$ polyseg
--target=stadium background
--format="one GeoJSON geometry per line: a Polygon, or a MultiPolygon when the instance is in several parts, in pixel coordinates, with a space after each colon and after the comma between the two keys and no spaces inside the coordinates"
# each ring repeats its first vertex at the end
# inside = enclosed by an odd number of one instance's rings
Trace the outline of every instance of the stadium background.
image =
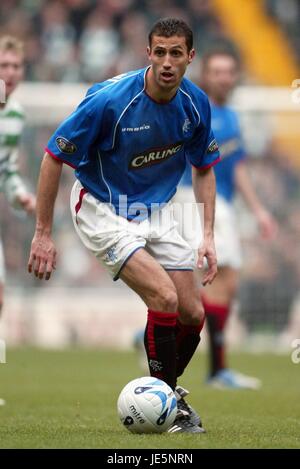
{"type": "MultiPolygon", "coordinates": [[[[239,111],[249,156],[248,164],[257,190],[266,205],[279,221],[279,234],[272,243],[260,240],[252,219],[242,202],[237,200],[244,251],[244,264],[239,298],[227,332],[230,345],[253,350],[265,349],[289,351],[293,339],[300,336],[300,214],[299,207],[300,185],[300,113],[300,98],[298,90],[300,47],[300,2],[296,0],[235,0],[233,9],[231,0],[140,0],[68,0],[64,1],[0,0],[0,34],[12,34],[24,40],[26,48],[26,76],[16,95],[25,108],[27,119],[20,155],[20,166],[30,188],[35,190],[43,148],[58,123],[71,112],[84,95],[89,84],[146,64],[145,53],[147,30],[158,17],[177,16],[189,21],[195,33],[196,58],[188,74],[194,81],[198,80],[201,54],[209,45],[221,43],[238,50],[244,66],[243,79],[233,97],[233,106],[239,111]]],[[[39,282],[25,272],[34,225],[34,221],[11,209],[4,199],[0,200],[1,228],[5,249],[7,276],[4,313],[0,328],[0,336],[11,346],[29,344],[51,347],[63,347],[69,345],[131,347],[133,332],[145,323],[145,308],[141,301],[120,282],[113,284],[107,274],[81,245],[73,229],[69,209],[69,193],[74,177],[71,168],[64,168],[55,214],[54,232],[58,253],[58,267],[50,282],[39,282]]]]}
{"type": "MultiPolygon", "coordinates": [[[[261,391],[218,391],[205,386],[206,358],[200,353],[191,363],[181,384],[191,390],[189,401],[201,414],[208,433],[196,439],[186,435],[131,435],[119,423],[116,410],[117,397],[124,384],[141,374],[132,345],[133,332],[145,323],[145,308],[141,301],[120,282],[112,283],[105,272],[81,245],[74,231],[69,213],[69,192],[74,180],[72,169],[64,168],[55,214],[54,236],[59,254],[57,270],[50,282],[39,282],[25,271],[35,222],[11,209],[4,198],[0,197],[0,226],[4,241],[7,271],[4,311],[0,326],[0,448],[158,448],[300,448],[299,369],[299,350],[293,341],[300,338],[300,214],[299,207],[300,185],[300,85],[300,0],[0,0],[0,34],[10,33],[24,40],[26,47],[26,79],[16,94],[25,109],[27,120],[20,155],[21,169],[31,190],[35,190],[44,145],[59,122],[71,112],[84,95],[90,83],[132,69],[144,66],[147,30],[155,19],[165,16],[179,16],[187,20],[194,28],[197,57],[189,71],[190,77],[197,82],[199,74],[199,58],[205,48],[218,42],[239,49],[244,65],[243,79],[233,98],[233,105],[240,114],[249,156],[248,164],[257,190],[265,203],[279,221],[279,233],[273,243],[261,241],[251,218],[241,201],[237,200],[244,255],[244,264],[239,299],[227,330],[227,338],[231,348],[230,366],[263,380],[261,391]],[[6,364],[2,364],[4,345],[8,344],[6,364]]],[[[205,335],[199,350],[205,350],[205,335]]]]}

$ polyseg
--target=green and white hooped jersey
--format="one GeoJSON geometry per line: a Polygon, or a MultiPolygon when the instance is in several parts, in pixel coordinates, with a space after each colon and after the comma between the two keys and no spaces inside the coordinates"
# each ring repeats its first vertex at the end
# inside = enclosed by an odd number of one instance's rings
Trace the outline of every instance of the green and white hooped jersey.
{"type": "Polygon", "coordinates": [[[17,102],[10,98],[9,99],[4,108],[0,108],[0,191],[5,193],[6,196],[11,204],[15,204],[17,196],[27,192],[25,186],[18,173],[18,148],[24,125],[25,116],[21,107],[17,102]]]}

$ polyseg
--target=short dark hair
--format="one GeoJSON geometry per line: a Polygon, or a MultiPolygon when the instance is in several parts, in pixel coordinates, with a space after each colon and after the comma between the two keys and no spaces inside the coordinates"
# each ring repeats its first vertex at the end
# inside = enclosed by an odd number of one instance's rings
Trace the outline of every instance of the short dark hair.
{"type": "Polygon", "coordinates": [[[8,51],[12,51],[18,53],[22,55],[24,54],[24,45],[22,41],[15,37],[8,35],[0,37],[0,51],[6,52],[8,51]]]}
{"type": "Polygon", "coordinates": [[[174,18],[165,18],[157,21],[153,26],[148,36],[149,46],[151,47],[153,35],[161,36],[169,38],[176,35],[179,36],[185,36],[186,44],[188,52],[193,48],[193,33],[189,26],[182,20],[174,18]]]}
{"type": "Polygon", "coordinates": [[[216,56],[224,56],[232,58],[235,62],[239,70],[241,67],[241,60],[240,56],[236,50],[232,47],[226,46],[219,45],[221,46],[218,46],[212,47],[205,51],[203,55],[201,57],[202,69],[205,69],[208,65],[210,59],[216,56]]]}

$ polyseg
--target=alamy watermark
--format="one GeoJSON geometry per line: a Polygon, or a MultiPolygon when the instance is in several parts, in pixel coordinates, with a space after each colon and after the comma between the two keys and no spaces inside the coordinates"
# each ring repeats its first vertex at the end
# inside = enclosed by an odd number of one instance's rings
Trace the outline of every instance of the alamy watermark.
{"type": "Polygon", "coordinates": [[[0,364],[5,364],[6,362],[6,345],[5,341],[0,339],[0,364]]]}
{"type": "Polygon", "coordinates": [[[152,203],[149,207],[142,202],[128,203],[127,195],[119,195],[117,210],[114,205],[105,203],[98,206],[99,214],[99,229],[102,231],[109,230],[126,232],[138,234],[145,236],[148,240],[159,239],[163,234],[175,229],[190,246],[193,249],[198,249],[203,236],[204,216],[204,203],[188,202],[184,203],[175,201],[161,204],[157,203],[152,203]],[[112,214],[117,216],[112,218],[112,214]]]}
{"type": "Polygon", "coordinates": [[[299,364],[300,362],[300,339],[298,338],[296,339],[294,339],[291,344],[291,347],[295,349],[291,354],[291,359],[294,364],[299,364]]]}
{"type": "Polygon", "coordinates": [[[294,88],[294,91],[292,91],[291,98],[293,103],[298,104],[300,104],[300,78],[293,80],[291,87],[294,88]]]}
{"type": "Polygon", "coordinates": [[[4,80],[0,79],[0,104],[4,104],[6,101],[6,86],[4,80]]]}

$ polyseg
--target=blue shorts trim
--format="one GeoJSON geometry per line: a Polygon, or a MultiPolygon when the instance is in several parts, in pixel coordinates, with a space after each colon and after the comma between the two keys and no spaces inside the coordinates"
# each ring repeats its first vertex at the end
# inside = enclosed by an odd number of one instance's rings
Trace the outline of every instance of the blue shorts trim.
{"type": "Polygon", "coordinates": [[[169,271],[194,271],[194,269],[192,268],[164,268],[164,270],[169,271]]]}

